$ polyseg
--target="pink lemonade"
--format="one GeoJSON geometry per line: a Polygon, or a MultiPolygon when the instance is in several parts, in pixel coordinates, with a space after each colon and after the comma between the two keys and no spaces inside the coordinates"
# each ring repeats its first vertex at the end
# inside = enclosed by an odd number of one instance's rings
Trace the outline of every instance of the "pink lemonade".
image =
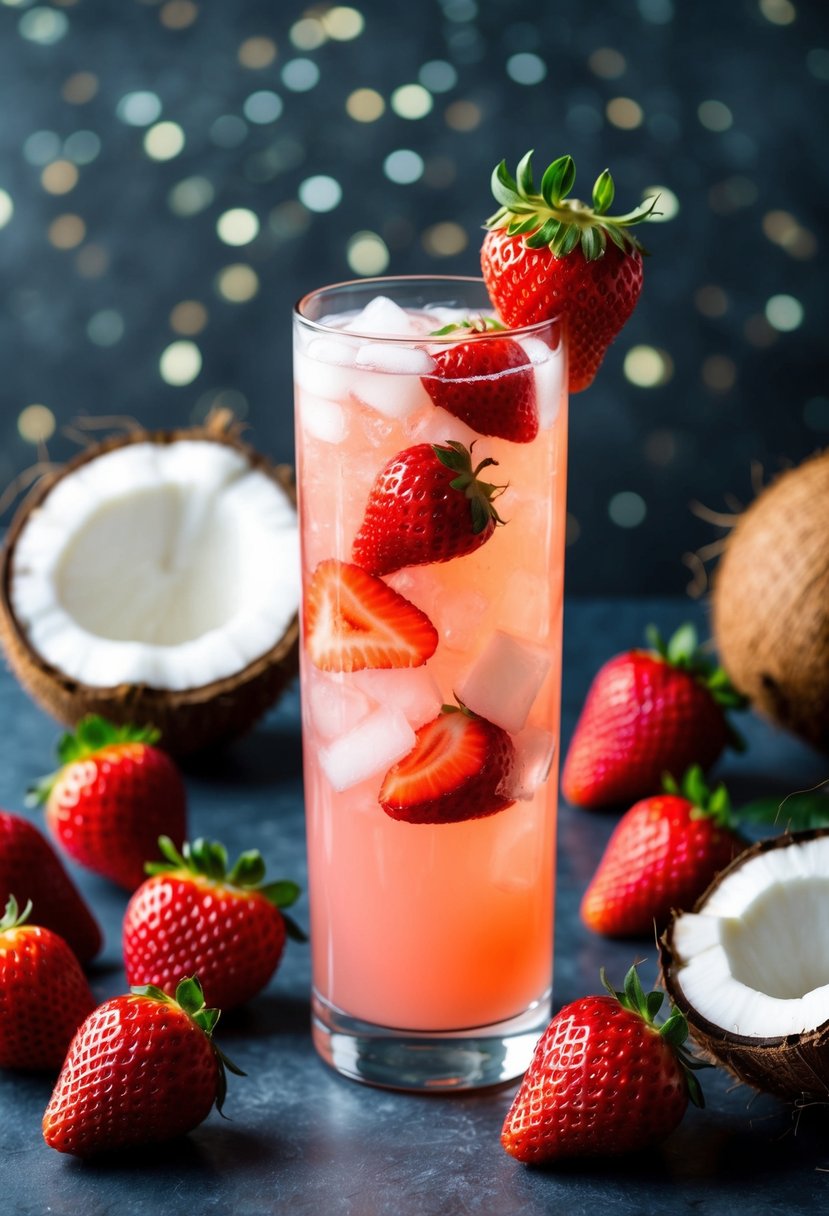
{"type": "Polygon", "coordinates": [[[438,353],[452,343],[492,340],[462,328],[437,337],[434,332],[464,319],[464,312],[440,307],[426,294],[420,307],[399,308],[366,283],[341,310],[329,301],[295,325],[297,463],[305,588],[328,559],[349,564],[374,481],[388,461],[414,445],[462,443],[478,461],[493,458],[485,478],[503,489],[495,502],[502,523],[477,550],[454,559],[407,565],[383,575],[383,582],[426,615],[438,634],[434,654],[416,666],[350,670],[323,669],[310,659],[306,630],[301,665],[314,989],[317,1002],[363,1023],[398,1031],[450,1035],[504,1024],[540,1004],[543,1023],[551,984],[567,427],[565,357],[559,329],[553,322],[508,334],[527,356],[517,371],[532,378],[539,428],[530,442],[485,435],[434,402],[428,390],[438,353]],[[457,822],[400,822],[385,812],[378,798],[388,771],[411,753],[420,729],[456,701],[510,735],[515,761],[501,783],[506,808],[457,822]]]}

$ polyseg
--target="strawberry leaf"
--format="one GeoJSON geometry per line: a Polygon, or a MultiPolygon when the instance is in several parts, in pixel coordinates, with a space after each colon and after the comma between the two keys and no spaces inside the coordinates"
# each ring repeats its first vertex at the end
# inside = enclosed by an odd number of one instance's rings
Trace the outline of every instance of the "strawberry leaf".
{"type": "Polygon", "coordinates": [[[541,193],[544,200],[550,207],[557,207],[569,193],[575,182],[576,171],[573,159],[568,154],[557,159],[548,166],[542,178],[541,185],[541,193]]]}
{"type": "Polygon", "coordinates": [[[615,186],[609,170],[605,169],[597,179],[594,185],[592,195],[593,208],[600,214],[607,212],[613,201],[615,194],[615,186]]]}
{"type": "Polygon", "coordinates": [[[0,920],[0,933],[19,927],[26,923],[32,912],[32,901],[28,900],[24,909],[20,912],[16,897],[10,893],[6,904],[4,914],[0,920]]]}
{"type": "Polygon", "coordinates": [[[532,157],[533,153],[531,149],[523,156],[518,164],[516,174],[516,182],[519,193],[525,196],[531,196],[534,192],[534,187],[532,167],[532,157]]]}

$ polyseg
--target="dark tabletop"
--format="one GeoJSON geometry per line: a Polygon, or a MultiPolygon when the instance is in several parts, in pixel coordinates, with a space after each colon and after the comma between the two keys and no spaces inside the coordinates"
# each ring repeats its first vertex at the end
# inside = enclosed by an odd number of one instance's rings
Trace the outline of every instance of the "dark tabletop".
{"type": "MultiPolygon", "coordinates": [[[[829,1164],[829,1118],[818,1106],[799,1112],[743,1087],[719,1071],[702,1073],[707,1102],[705,1111],[691,1109],[679,1129],[656,1153],[610,1165],[576,1165],[551,1171],[525,1168],[502,1153],[498,1132],[516,1086],[469,1096],[413,1096],[371,1089],[338,1077],[317,1059],[309,1037],[308,949],[291,943],[278,973],[264,994],[222,1023],[216,1039],[248,1075],[231,1079],[225,1121],[215,1113],[184,1141],[126,1160],[85,1164],[46,1148],[39,1125],[51,1088],[50,1078],[7,1073],[0,1078],[0,1212],[15,1216],[95,1216],[157,1212],[260,1216],[264,1212],[342,1216],[535,1216],[542,1213],[595,1216],[601,1205],[616,1213],[803,1213],[825,1211],[829,1164]]],[[[273,876],[305,877],[297,690],[293,689],[253,734],[210,762],[188,771],[192,832],[222,839],[232,850],[260,846],[273,876]]],[[[576,908],[616,818],[561,808],[555,975],[555,1007],[597,988],[597,971],[603,963],[618,984],[634,957],[643,959],[643,981],[655,979],[655,950],[649,942],[607,943],[581,926],[576,908]]],[[[651,619],[667,631],[700,611],[681,601],[575,601],[569,603],[565,630],[564,731],[568,735],[592,674],[609,654],[637,642],[651,619]]],[[[784,794],[826,777],[829,763],[748,715],[742,725],[749,751],[720,765],[737,801],[760,794],[784,794]]],[[[27,781],[49,768],[57,731],[6,675],[0,675],[0,806],[19,811],[27,781]]],[[[126,898],[101,880],[73,871],[106,930],[106,947],[90,978],[101,1000],[126,989],[119,953],[119,925],[126,898]]],[[[308,925],[305,899],[297,907],[297,918],[308,925]]]]}

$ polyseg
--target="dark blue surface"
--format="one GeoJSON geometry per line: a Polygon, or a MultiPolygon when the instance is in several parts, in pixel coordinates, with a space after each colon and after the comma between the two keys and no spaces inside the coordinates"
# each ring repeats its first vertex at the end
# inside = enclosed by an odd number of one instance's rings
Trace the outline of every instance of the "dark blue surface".
{"type": "Polygon", "coordinates": [[[532,146],[540,164],[568,151],[576,158],[580,197],[607,164],[615,172],[619,210],[633,208],[647,187],[679,201],[674,219],[648,228],[644,296],[593,388],[573,401],[568,586],[585,593],[681,593],[688,578],[681,558],[718,534],[688,510],[693,499],[722,510],[728,492],[745,502],[752,496],[751,464],[758,461],[768,474],[803,457],[829,437],[825,308],[829,174],[824,146],[829,94],[829,29],[823,0],[555,0],[422,0],[412,3],[352,0],[364,21],[358,36],[303,47],[295,29],[305,3],[107,0],[5,0],[0,7],[0,182],[15,210],[0,231],[0,488],[35,459],[36,447],[18,434],[18,418],[31,403],[46,406],[56,427],[48,452],[62,461],[76,446],[61,430],[78,415],[131,414],[146,426],[185,425],[219,400],[250,421],[252,441],[279,460],[291,459],[290,308],[303,292],[357,273],[347,254],[354,234],[368,231],[385,244],[389,273],[476,273],[482,222],[491,211],[489,172],[503,156],[513,165],[532,146]],[[160,121],[178,123],[186,141],[178,155],[157,162],[143,149],[147,127],[122,120],[122,99],[138,90],[156,95],[160,121]],[[186,385],[165,384],[158,362],[170,342],[185,339],[199,347],[203,367],[186,385]],[[249,244],[229,247],[216,233],[219,216],[239,206],[254,213],[261,229],[249,244]],[[625,356],[644,344],[663,361],[661,383],[645,388],[625,376],[625,356]],[[418,119],[394,112],[395,89],[422,80],[431,84],[431,110],[418,119]],[[303,202],[303,183],[320,174],[336,180],[343,195],[331,212],[312,211],[303,202]],[[259,291],[242,303],[222,295],[220,272],[240,262],[257,275],[259,291]],[[79,160],[77,184],[61,195],[45,190],[41,174],[56,160],[79,160]],[[194,212],[174,211],[174,189],[197,176],[210,192],[194,212]],[[360,89],[374,90],[384,111],[371,123],[353,118],[346,101],[360,89]],[[768,321],[767,304],[777,296],[794,298],[796,311],[793,330],[768,321]],[[271,121],[250,121],[249,98],[265,91],[283,108],[271,121]],[[413,180],[392,180],[383,165],[400,152],[415,156],[413,180]],[[271,40],[272,59],[257,67],[243,61],[249,38],[271,40]],[[183,331],[174,309],[186,300],[201,307],[195,328],[183,331]],[[311,88],[296,91],[296,61],[319,73],[311,88]],[[427,68],[442,62],[445,89],[427,68]]]}
{"type": "MultiPolygon", "coordinates": [[[[418,1097],[368,1089],[334,1075],[316,1058],[308,1033],[308,951],[291,943],[281,969],[264,994],[219,1026],[218,1041],[249,1075],[230,1079],[226,1122],[215,1113],[185,1141],[125,1160],[84,1164],[44,1147],[38,1126],[52,1086],[47,1078],[5,1074],[0,1079],[0,1210],[12,1216],[94,1216],[205,1212],[249,1216],[275,1211],[313,1216],[533,1216],[560,1211],[572,1216],[594,1216],[603,1206],[616,1213],[771,1216],[825,1211],[829,1123],[819,1108],[806,1109],[797,1120],[787,1107],[736,1084],[722,1073],[703,1073],[707,1110],[690,1110],[679,1130],[653,1155],[608,1165],[576,1165],[554,1171],[528,1170],[503,1154],[497,1138],[515,1086],[473,1096],[418,1097]]],[[[192,831],[222,838],[233,851],[260,844],[273,873],[305,877],[297,695],[294,689],[255,733],[206,767],[188,773],[192,831]]],[[[555,996],[557,1006],[596,988],[601,964],[619,981],[633,958],[640,958],[645,982],[655,976],[654,948],[649,942],[608,943],[585,930],[577,919],[578,902],[616,818],[563,808],[561,815],[555,996]]],[[[681,601],[570,601],[567,612],[564,706],[565,731],[569,732],[593,672],[610,653],[636,642],[650,619],[667,631],[690,615],[681,601]]],[[[741,725],[750,743],[748,754],[720,766],[737,798],[787,792],[825,777],[828,763],[750,716],[741,725]]],[[[18,810],[27,781],[48,767],[55,730],[6,675],[0,681],[0,805],[18,810]]],[[[79,881],[106,927],[106,950],[93,975],[93,988],[102,999],[125,989],[119,956],[119,924],[125,902],[123,894],[94,878],[79,874],[79,881]]],[[[307,924],[305,899],[296,913],[307,924]]]]}

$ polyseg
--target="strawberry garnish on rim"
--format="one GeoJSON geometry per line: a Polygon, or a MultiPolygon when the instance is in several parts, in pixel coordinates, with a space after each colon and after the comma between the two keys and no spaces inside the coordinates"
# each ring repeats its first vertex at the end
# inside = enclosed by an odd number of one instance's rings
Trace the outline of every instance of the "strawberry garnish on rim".
{"type": "Polygon", "coordinates": [[[622,215],[608,215],[616,190],[609,170],[602,172],[593,186],[591,206],[568,196],[575,182],[575,164],[570,156],[560,157],[548,166],[536,191],[531,161],[533,152],[528,152],[519,163],[514,178],[503,160],[493,172],[491,186],[500,208],[485,223],[489,230],[481,251],[482,270],[490,298],[503,320],[512,328],[560,318],[567,323],[570,351],[570,392],[580,391],[591,384],[608,346],[633,311],[642,287],[642,247],[628,229],[655,214],[656,197],[647,198],[642,205],[622,215]]]}
{"type": "Polygon", "coordinates": [[[380,791],[379,799],[383,808],[392,818],[410,823],[454,823],[487,816],[511,806],[515,800],[505,792],[514,765],[515,751],[509,735],[500,727],[473,714],[462,705],[444,705],[439,716],[418,729],[413,750],[388,771],[380,791]]]}
{"type": "Polygon", "coordinates": [[[312,662],[322,670],[348,672],[371,668],[400,668],[420,666],[429,659],[437,647],[438,634],[426,614],[382,581],[356,565],[331,558],[319,563],[310,580],[305,595],[304,614],[305,643],[312,662]]]}
{"type": "Polygon", "coordinates": [[[516,443],[530,443],[537,435],[539,426],[534,374],[531,362],[521,344],[511,338],[491,335],[504,327],[492,319],[483,317],[446,327],[437,333],[450,335],[456,328],[459,334],[472,339],[447,345],[432,356],[437,370],[421,381],[435,405],[458,417],[481,435],[501,437],[516,443]]]}

